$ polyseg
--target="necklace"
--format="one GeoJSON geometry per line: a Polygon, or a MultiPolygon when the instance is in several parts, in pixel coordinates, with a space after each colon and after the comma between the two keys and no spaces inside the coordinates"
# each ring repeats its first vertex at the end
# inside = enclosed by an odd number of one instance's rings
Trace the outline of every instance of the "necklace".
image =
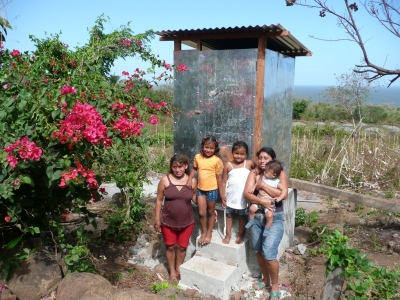
{"type": "Polygon", "coordinates": [[[183,174],[185,175],[181,178],[176,177],[174,174],[172,174],[175,179],[179,181],[181,181],[185,179],[186,178],[186,174],[183,174]]]}

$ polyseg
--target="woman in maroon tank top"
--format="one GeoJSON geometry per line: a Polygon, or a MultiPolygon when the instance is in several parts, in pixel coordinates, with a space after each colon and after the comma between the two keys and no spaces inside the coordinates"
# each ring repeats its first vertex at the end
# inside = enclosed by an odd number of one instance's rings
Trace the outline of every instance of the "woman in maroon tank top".
{"type": "MultiPolygon", "coordinates": [[[[164,238],[164,242],[166,246],[166,256],[170,271],[169,281],[180,280],[180,266],[183,262],[186,255],[186,251],[194,226],[194,219],[191,201],[196,203],[197,188],[189,189],[186,185],[187,177],[189,173],[188,157],[180,154],[175,154],[170,161],[170,168],[169,173],[163,176],[158,185],[158,189],[155,210],[155,220],[154,227],[157,232],[162,232],[164,238]]],[[[192,186],[197,187],[196,179],[192,179],[192,186]]]]}

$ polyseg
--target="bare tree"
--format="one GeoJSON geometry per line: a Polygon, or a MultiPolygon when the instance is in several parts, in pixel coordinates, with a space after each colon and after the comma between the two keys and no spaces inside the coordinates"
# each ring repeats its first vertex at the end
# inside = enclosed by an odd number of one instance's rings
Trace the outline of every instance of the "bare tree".
{"type": "Polygon", "coordinates": [[[354,69],[353,72],[348,72],[336,77],[337,86],[331,87],[326,88],[322,95],[325,100],[336,103],[345,108],[352,115],[353,124],[355,124],[354,112],[358,115],[358,121],[362,121],[362,106],[370,97],[370,87],[371,83],[365,79],[365,74],[359,71],[359,69],[354,69]]]}
{"type": "MultiPolygon", "coordinates": [[[[357,24],[353,16],[359,9],[356,2],[349,4],[349,0],[342,0],[347,12],[342,14],[337,12],[333,6],[328,4],[328,0],[311,0],[313,1],[302,0],[295,3],[297,5],[320,10],[319,16],[324,17],[328,14],[334,15],[337,19],[337,25],[345,30],[349,38],[335,40],[346,40],[356,42],[360,48],[363,54],[363,64],[357,64],[353,72],[361,73],[365,73],[367,81],[371,82],[386,76],[390,77],[388,87],[400,77],[400,69],[389,69],[379,65],[375,64],[369,59],[365,44],[360,33],[360,29],[357,24]]],[[[360,3],[371,17],[375,18],[382,26],[396,37],[400,38],[400,0],[365,0],[360,3]]],[[[338,0],[329,2],[338,5],[338,0]]],[[[326,39],[310,36],[317,39],[329,41],[326,39]]]]}

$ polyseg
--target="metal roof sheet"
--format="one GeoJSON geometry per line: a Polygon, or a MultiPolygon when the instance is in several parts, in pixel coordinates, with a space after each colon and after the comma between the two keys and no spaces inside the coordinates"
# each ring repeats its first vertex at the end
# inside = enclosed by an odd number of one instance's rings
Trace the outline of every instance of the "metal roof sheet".
{"type": "Polygon", "coordinates": [[[203,50],[247,49],[258,47],[258,37],[267,37],[267,49],[275,51],[290,56],[309,56],[313,53],[301,43],[280,24],[276,25],[272,25],[232,27],[194,29],[176,30],[167,30],[157,31],[154,33],[160,36],[160,41],[168,41],[181,40],[182,43],[190,46],[196,48],[197,40],[201,39],[203,50]]]}

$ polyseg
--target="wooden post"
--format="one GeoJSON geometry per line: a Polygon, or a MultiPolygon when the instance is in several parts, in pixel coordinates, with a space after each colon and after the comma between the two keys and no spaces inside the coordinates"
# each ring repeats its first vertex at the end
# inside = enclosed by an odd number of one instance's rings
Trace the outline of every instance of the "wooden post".
{"type": "Polygon", "coordinates": [[[198,51],[202,51],[202,40],[200,39],[197,40],[196,50],[198,51]]]}
{"type": "Polygon", "coordinates": [[[181,51],[181,40],[179,39],[174,39],[174,51],[181,51]]]}
{"type": "Polygon", "coordinates": [[[255,113],[254,125],[253,148],[253,161],[256,157],[256,152],[261,148],[262,128],[262,118],[264,95],[265,59],[266,48],[267,38],[265,37],[259,37],[258,42],[257,68],[256,73],[256,90],[255,113]]]}

